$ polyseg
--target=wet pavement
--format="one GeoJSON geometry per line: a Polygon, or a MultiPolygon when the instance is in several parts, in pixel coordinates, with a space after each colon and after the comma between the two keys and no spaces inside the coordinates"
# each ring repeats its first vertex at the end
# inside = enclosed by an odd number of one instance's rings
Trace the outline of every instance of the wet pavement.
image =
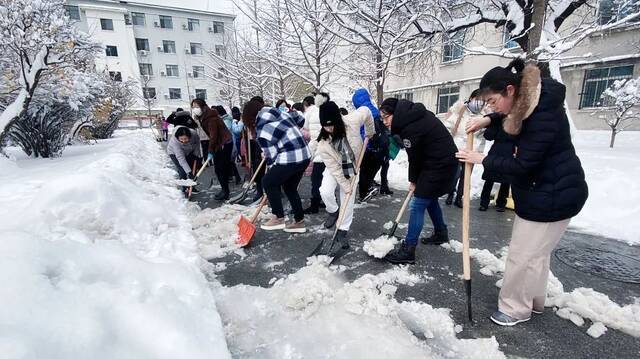
{"type": "MultiPolygon", "coordinates": [[[[529,322],[509,328],[499,327],[487,318],[496,310],[498,289],[495,284],[500,277],[479,274],[480,266],[472,260],[472,276],[474,324],[467,323],[466,297],[462,281],[458,276],[462,273],[462,256],[439,246],[419,245],[416,254],[416,265],[410,266],[410,272],[434,278],[411,286],[398,285],[396,296],[398,301],[408,298],[451,309],[451,314],[456,323],[463,325],[463,331],[457,335],[461,338],[496,337],[502,351],[510,357],[539,358],[640,358],[640,340],[611,328],[597,340],[585,333],[591,324],[588,319],[582,328],[554,314],[552,308],[547,308],[544,314],[534,316],[529,322]]],[[[620,305],[633,303],[640,298],[640,285],[637,280],[640,269],[640,247],[633,247],[611,239],[575,232],[570,227],[551,258],[551,270],[563,284],[566,293],[583,286],[605,294],[620,305]]],[[[258,229],[251,245],[246,251],[247,256],[241,260],[235,253],[212,262],[227,262],[226,269],[218,273],[218,279],[226,286],[241,284],[269,287],[270,279],[293,273],[305,265],[307,256],[323,236],[330,237],[331,233],[321,226],[325,216],[321,214],[306,217],[308,233],[292,235],[281,232],[265,232],[258,229]]],[[[396,190],[393,196],[377,196],[368,203],[356,206],[354,221],[349,234],[352,251],[340,259],[340,264],[348,267],[344,274],[349,281],[367,273],[377,274],[391,268],[390,264],[370,257],[362,249],[363,241],[381,236],[384,223],[391,221],[401,206],[406,192],[396,190]]],[[[476,201],[472,201],[471,218],[471,247],[488,250],[498,257],[501,248],[508,245],[514,214],[511,210],[500,214],[491,206],[487,212],[478,212],[476,201]]],[[[461,240],[461,209],[447,205],[441,200],[451,239],[461,240]]],[[[215,208],[221,204],[212,198],[215,191],[204,191],[192,197],[203,207],[215,208]]],[[[300,192],[306,208],[309,195],[309,177],[304,177],[300,187],[300,192]]],[[[200,182],[209,184],[213,171],[206,171],[200,182]]],[[[430,232],[428,218],[423,234],[430,232]]],[[[395,233],[401,237],[406,233],[406,228],[395,233]]],[[[401,223],[408,221],[406,213],[401,223]]],[[[232,191],[240,188],[232,185],[232,191]]]]}

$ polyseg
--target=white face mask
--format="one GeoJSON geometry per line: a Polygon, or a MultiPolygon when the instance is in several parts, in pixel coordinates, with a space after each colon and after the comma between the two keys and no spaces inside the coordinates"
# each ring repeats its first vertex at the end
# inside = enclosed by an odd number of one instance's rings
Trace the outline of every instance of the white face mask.
{"type": "Polygon", "coordinates": [[[198,107],[194,108],[192,108],[192,112],[195,116],[199,116],[198,117],[202,115],[202,109],[198,107]]]}
{"type": "Polygon", "coordinates": [[[485,105],[485,101],[478,99],[473,99],[469,101],[466,104],[467,109],[473,114],[476,115],[480,114],[483,109],[485,105]]]}

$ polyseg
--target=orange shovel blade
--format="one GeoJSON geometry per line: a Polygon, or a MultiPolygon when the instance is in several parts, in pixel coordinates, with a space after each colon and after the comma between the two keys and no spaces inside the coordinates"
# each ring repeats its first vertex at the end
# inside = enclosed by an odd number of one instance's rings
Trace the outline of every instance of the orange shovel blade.
{"type": "Polygon", "coordinates": [[[256,231],[256,227],[250,220],[245,217],[241,215],[240,219],[238,223],[238,229],[239,237],[236,243],[242,247],[244,247],[248,245],[253,237],[256,231]]]}

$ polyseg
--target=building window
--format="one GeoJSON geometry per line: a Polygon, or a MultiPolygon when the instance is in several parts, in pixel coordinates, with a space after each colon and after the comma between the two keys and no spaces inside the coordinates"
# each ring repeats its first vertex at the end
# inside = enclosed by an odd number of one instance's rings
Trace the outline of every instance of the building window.
{"type": "Polygon", "coordinates": [[[139,52],[140,51],[144,50],[149,51],[149,43],[148,39],[136,38],[135,40],[136,44],[136,48],[139,52]]]}
{"type": "Polygon", "coordinates": [[[224,33],[224,23],[222,22],[218,22],[214,21],[213,24],[213,32],[216,33],[224,33]]]}
{"type": "Polygon", "coordinates": [[[444,113],[448,112],[449,108],[459,99],[459,86],[455,86],[451,87],[438,88],[438,102],[437,106],[438,110],[438,113],[444,113]]]}
{"type": "Polygon", "coordinates": [[[196,88],[195,93],[196,98],[206,100],[207,96],[207,94],[206,89],[197,89],[196,88]]]}
{"type": "Polygon", "coordinates": [[[106,48],[106,56],[108,56],[117,57],[118,55],[117,47],[115,46],[107,45],[106,48]]]}
{"type": "Polygon", "coordinates": [[[177,77],[179,76],[179,72],[178,65],[166,65],[166,75],[170,77],[177,77]]]}
{"type": "Polygon", "coordinates": [[[190,43],[190,53],[193,55],[202,55],[203,53],[202,43],[190,43]]]}
{"type": "Polygon", "coordinates": [[[193,19],[189,18],[188,21],[187,28],[188,26],[188,31],[200,31],[200,24],[198,19],[193,19]]]}
{"type": "Polygon", "coordinates": [[[602,107],[601,98],[602,93],[617,80],[628,79],[633,77],[633,65],[624,65],[626,66],[609,67],[594,69],[585,71],[585,75],[583,89],[581,96],[580,108],[602,107]]]}
{"type": "Polygon", "coordinates": [[[156,89],[154,88],[147,87],[143,87],[143,95],[144,99],[155,99],[156,97],[156,89]]]}
{"type": "Polygon", "coordinates": [[[504,48],[509,49],[519,48],[519,44],[516,41],[512,40],[509,31],[506,27],[504,27],[503,38],[503,44],[504,48]]]}
{"type": "Polygon", "coordinates": [[[224,45],[215,45],[215,54],[220,57],[225,57],[226,55],[226,49],[224,45]]]}
{"type": "MultiPolygon", "coordinates": [[[[598,22],[602,25],[614,22],[622,19],[630,15],[640,11],[640,2],[628,1],[606,0],[600,0],[598,3],[598,22]]],[[[640,17],[637,17],[629,21],[632,23],[640,22],[640,17]]]]}
{"type": "Polygon", "coordinates": [[[204,66],[193,66],[193,77],[196,78],[204,78],[204,73],[205,69],[204,66]]]}
{"type": "Polygon", "coordinates": [[[169,98],[172,99],[181,99],[181,89],[179,88],[169,88],[169,98]]]}
{"type": "Polygon", "coordinates": [[[176,53],[175,41],[163,40],[163,52],[166,53],[176,53]]]}
{"type": "Polygon", "coordinates": [[[145,24],[145,15],[144,13],[132,12],[131,14],[132,24],[135,26],[144,26],[145,24]]]}
{"type": "Polygon", "coordinates": [[[463,53],[464,31],[460,31],[453,34],[443,36],[442,55],[442,63],[448,63],[453,62],[462,58],[463,57],[463,53]]]}
{"type": "Polygon", "coordinates": [[[109,71],[109,75],[112,81],[122,82],[122,77],[121,72],[111,71],[109,71]]]}
{"type": "Polygon", "coordinates": [[[160,27],[166,29],[173,29],[172,18],[173,17],[169,16],[159,15],[160,23],[160,27]]]}
{"type": "Polygon", "coordinates": [[[113,23],[112,19],[100,19],[101,27],[102,30],[108,30],[112,31],[114,30],[113,23]]]}
{"type": "Polygon", "coordinates": [[[66,15],[72,20],[80,20],[80,13],[79,8],[78,6],[66,5],[64,7],[66,15]]]}
{"type": "Polygon", "coordinates": [[[142,76],[146,76],[149,77],[153,76],[153,71],[152,64],[146,63],[140,63],[139,66],[140,73],[142,76]]]}

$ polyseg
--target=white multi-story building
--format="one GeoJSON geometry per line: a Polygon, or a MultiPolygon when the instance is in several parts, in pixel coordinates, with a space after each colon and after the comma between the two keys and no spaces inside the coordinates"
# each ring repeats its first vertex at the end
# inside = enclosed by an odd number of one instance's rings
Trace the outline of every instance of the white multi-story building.
{"type": "MultiPolygon", "coordinates": [[[[514,52],[520,51],[516,43],[505,38],[504,30],[487,23],[457,34],[442,42],[438,56],[429,66],[412,66],[401,61],[395,61],[393,70],[394,75],[389,76],[385,88],[385,96],[403,98],[422,103],[433,112],[442,117],[456,100],[466,98],[477,88],[484,73],[495,66],[506,66],[510,59],[486,55],[466,55],[464,48],[484,47],[497,53],[504,48],[514,52]]],[[[561,76],[567,88],[566,97],[571,117],[578,129],[609,129],[602,117],[612,115],[611,111],[602,107],[600,96],[615,80],[640,77],[640,18],[636,21],[618,29],[594,33],[589,36],[576,47],[567,52],[563,57],[573,59],[561,61],[561,76]]],[[[583,16],[598,16],[601,24],[609,21],[611,14],[603,11],[588,10],[583,16]]],[[[579,26],[580,16],[572,21],[562,25],[569,29],[579,26]]],[[[601,0],[602,7],[612,0],[601,0]]],[[[636,123],[633,128],[640,129],[640,123],[636,123]]]]}
{"type": "Polygon", "coordinates": [[[225,29],[231,29],[235,16],[225,13],[125,1],[103,0],[68,0],[66,6],[67,12],[71,19],[76,22],[78,28],[90,34],[94,40],[102,44],[104,52],[95,62],[99,70],[106,69],[112,78],[119,81],[133,79],[139,83],[139,97],[130,114],[147,113],[147,99],[153,99],[153,112],[167,114],[179,107],[188,109],[190,100],[196,97],[206,99],[209,104],[222,104],[221,86],[211,79],[212,76],[221,76],[211,57],[207,55],[208,50],[222,55],[226,50],[225,43],[225,29]]]}

